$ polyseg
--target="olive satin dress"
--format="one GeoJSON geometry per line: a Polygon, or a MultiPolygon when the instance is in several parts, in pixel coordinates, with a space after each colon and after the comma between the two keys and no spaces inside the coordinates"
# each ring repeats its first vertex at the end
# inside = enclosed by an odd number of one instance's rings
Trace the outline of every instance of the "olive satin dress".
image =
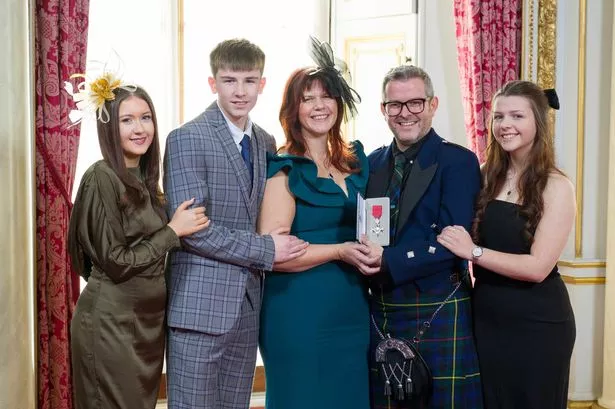
{"type": "MultiPolygon", "coordinates": [[[[164,273],[165,253],[180,244],[175,232],[167,225],[167,220],[156,212],[148,196],[144,206],[138,209],[123,206],[126,188],[111,168],[102,160],[90,167],[83,176],[71,215],[69,230],[69,248],[73,263],[84,267],[79,270],[89,276],[88,283],[79,298],[71,324],[71,357],[73,368],[75,409],[97,408],[112,409],[151,409],[155,407],[163,363],[165,339],[164,324],[166,301],[166,289],[164,273]]],[[[139,168],[128,170],[140,180],[139,168]]]]}

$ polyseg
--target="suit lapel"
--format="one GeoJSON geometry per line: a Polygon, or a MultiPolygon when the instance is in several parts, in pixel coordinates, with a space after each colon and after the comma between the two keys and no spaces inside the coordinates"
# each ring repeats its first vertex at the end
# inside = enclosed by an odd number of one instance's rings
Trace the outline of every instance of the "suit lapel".
{"type": "Polygon", "coordinates": [[[400,201],[400,212],[398,218],[398,228],[395,235],[398,236],[413,210],[428,188],[438,168],[437,157],[438,148],[441,143],[442,139],[432,130],[428,140],[426,140],[419,152],[405,183],[400,201]]]}
{"type": "Polygon", "coordinates": [[[404,187],[402,195],[400,199],[401,203],[398,219],[398,226],[401,227],[397,229],[396,236],[401,229],[401,228],[407,221],[410,214],[429,186],[434,176],[438,166],[438,164],[434,163],[423,170],[420,166],[420,163],[417,162],[413,167],[404,187]]]}
{"type": "Polygon", "coordinates": [[[382,150],[378,159],[374,161],[373,168],[374,168],[373,172],[369,175],[366,191],[366,197],[370,198],[377,197],[382,197],[386,196],[387,190],[390,181],[391,173],[389,159],[391,146],[382,150]]]}
{"type": "MultiPolygon", "coordinates": [[[[222,113],[215,102],[211,106],[217,111],[216,122],[216,130],[215,134],[228,158],[230,164],[234,173],[238,178],[241,193],[248,208],[250,208],[250,187],[249,172],[245,165],[238,148],[231,134],[225,119],[222,113]]],[[[249,211],[250,218],[254,217],[249,211]]]]}
{"type": "Polygon", "coordinates": [[[252,182],[253,189],[251,195],[251,200],[254,201],[259,197],[262,189],[262,182],[266,177],[266,164],[267,142],[261,129],[257,126],[253,124],[252,129],[252,134],[253,138],[252,149],[254,172],[254,179],[252,182]]]}

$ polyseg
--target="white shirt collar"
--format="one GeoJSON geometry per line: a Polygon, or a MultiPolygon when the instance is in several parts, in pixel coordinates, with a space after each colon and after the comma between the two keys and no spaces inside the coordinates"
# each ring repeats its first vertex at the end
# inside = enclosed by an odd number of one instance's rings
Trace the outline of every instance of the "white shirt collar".
{"type": "MultiPolygon", "coordinates": [[[[221,108],[220,111],[224,117],[226,121],[234,141],[241,153],[241,148],[240,143],[243,138],[243,135],[246,134],[251,138],[252,128],[252,121],[248,116],[248,120],[246,123],[246,128],[247,129],[243,130],[238,127],[227,117],[221,108]]],[[[218,106],[220,108],[219,103],[218,106]]]]}

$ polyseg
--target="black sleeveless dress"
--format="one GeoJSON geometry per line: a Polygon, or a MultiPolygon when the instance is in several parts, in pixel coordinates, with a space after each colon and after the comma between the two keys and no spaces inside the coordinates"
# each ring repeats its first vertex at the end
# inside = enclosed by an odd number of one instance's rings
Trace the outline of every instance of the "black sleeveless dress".
{"type": "MultiPolygon", "coordinates": [[[[478,266],[473,266],[476,280],[473,300],[475,333],[486,409],[566,409],[570,361],[576,334],[574,317],[567,290],[555,266],[547,278],[541,283],[532,283],[510,279],[478,266]]],[[[526,220],[518,213],[519,206],[508,202],[495,200],[489,203],[479,229],[480,245],[496,251],[518,254],[529,254],[531,246],[523,233],[526,220]]]]}

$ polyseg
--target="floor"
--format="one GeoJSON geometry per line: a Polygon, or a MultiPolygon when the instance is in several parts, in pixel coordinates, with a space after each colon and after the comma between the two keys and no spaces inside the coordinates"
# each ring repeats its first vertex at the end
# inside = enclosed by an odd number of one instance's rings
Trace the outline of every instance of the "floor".
{"type": "MultiPolygon", "coordinates": [[[[254,408],[255,409],[264,407],[265,403],[265,394],[263,393],[255,393],[254,395],[253,393],[250,403],[250,408],[254,408]]],[[[156,407],[156,409],[167,409],[166,401],[159,401],[156,407]]]]}

